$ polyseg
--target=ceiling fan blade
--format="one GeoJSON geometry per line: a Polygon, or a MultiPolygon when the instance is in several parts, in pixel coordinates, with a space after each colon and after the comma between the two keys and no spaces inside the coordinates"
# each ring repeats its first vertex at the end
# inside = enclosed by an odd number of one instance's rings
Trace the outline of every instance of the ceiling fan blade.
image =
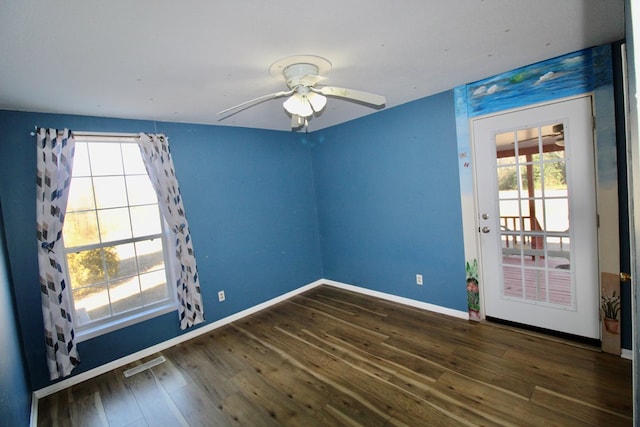
{"type": "Polygon", "coordinates": [[[308,74],[300,78],[299,83],[305,86],[309,87],[313,86],[319,82],[326,79],[327,78],[319,75],[312,74],[308,74]]]}
{"type": "Polygon", "coordinates": [[[314,92],[318,92],[328,96],[340,97],[342,98],[349,99],[377,106],[385,105],[387,99],[383,96],[361,91],[337,87],[325,86],[320,88],[311,88],[314,92]]]}
{"type": "Polygon", "coordinates": [[[293,93],[293,89],[289,91],[282,91],[273,93],[249,100],[240,104],[234,106],[221,111],[216,114],[222,116],[228,116],[237,112],[258,104],[268,100],[290,95],[293,93]]]}

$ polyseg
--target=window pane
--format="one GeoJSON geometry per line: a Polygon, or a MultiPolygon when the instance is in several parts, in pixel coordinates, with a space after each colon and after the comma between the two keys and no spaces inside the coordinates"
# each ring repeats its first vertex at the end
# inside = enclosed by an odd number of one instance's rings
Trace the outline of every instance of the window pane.
{"type": "Polygon", "coordinates": [[[140,275],[143,303],[146,305],[165,300],[169,298],[168,291],[166,284],[166,274],[164,270],[160,270],[140,275]]]}
{"type": "Polygon", "coordinates": [[[95,210],[86,212],[68,213],[65,217],[63,233],[65,247],[69,248],[99,243],[97,219],[95,210]]]}
{"type": "Polygon", "coordinates": [[[119,140],[100,142],[76,141],[76,152],[66,217],[63,230],[70,285],[73,294],[76,324],[80,326],[97,326],[114,318],[128,319],[139,311],[145,311],[147,306],[176,299],[168,283],[162,234],[162,221],[155,193],[148,176],[137,144],[119,140]],[[88,250],[76,250],[84,246],[90,246],[88,250]],[[146,239],[141,241],[132,241],[138,238],[146,239]]]}
{"type": "Polygon", "coordinates": [[[139,281],[137,276],[134,277],[116,281],[111,283],[109,289],[113,313],[115,314],[124,312],[141,307],[141,301],[139,281]]]}
{"type": "Polygon", "coordinates": [[[69,267],[69,273],[71,277],[71,288],[75,289],[94,284],[105,282],[107,279],[104,273],[104,267],[103,250],[99,248],[86,251],[74,252],[67,254],[67,264],[69,267]]]}
{"type": "Polygon", "coordinates": [[[91,169],[93,176],[113,175],[123,175],[122,159],[120,149],[120,144],[108,143],[91,143],[89,149],[91,165],[91,169]]]}
{"type": "Polygon", "coordinates": [[[96,204],[98,209],[102,209],[127,206],[127,196],[124,178],[123,176],[117,176],[115,177],[97,177],[93,179],[96,199],[96,204]]]}
{"type": "Polygon", "coordinates": [[[130,207],[133,232],[134,236],[138,237],[157,234],[161,233],[161,227],[160,216],[158,208],[156,205],[151,205],[147,206],[130,207]]]}
{"type": "Polygon", "coordinates": [[[126,179],[127,190],[129,199],[129,205],[157,204],[157,199],[155,191],[147,175],[137,175],[135,176],[127,176],[126,179]]]}
{"type": "Polygon", "coordinates": [[[108,276],[111,281],[125,277],[129,277],[137,274],[137,267],[135,261],[134,243],[128,243],[126,244],[118,245],[105,248],[109,255],[106,259],[106,263],[108,271],[108,276]]]}
{"type": "Polygon", "coordinates": [[[142,159],[139,147],[137,144],[122,144],[122,150],[124,166],[124,171],[126,175],[135,175],[139,174],[147,176],[147,172],[142,159]]]}
{"type": "Polygon", "coordinates": [[[102,285],[91,287],[78,289],[73,291],[74,304],[76,315],[75,321],[80,325],[110,316],[110,309],[107,285],[102,285]]]}
{"type": "Polygon", "coordinates": [[[78,177],[83,176],[87,177],[91,175],[89,160],[88,148],[87,143],[76,142],[74,155],[72,175],[74,177],[78,177]]]}
{"type": "Polygon", "coordinates": [[[71,182],[67,206],[67,212],[72,212],[74,211],[95,209],[92,183],[91,178],[74,178],[71,182]]]}
{"type": "Polygon", "coordinates": [[[151,240],[136,242],[135,246],[138,259],[138,267],[140,272],[142,273],[153,270],[164,269],[164,260],[162,246],[162,240],[158,238],[151,240]]]}
{"type": "Polygon", "coordinates": [[[132,237],[129,216],[129,210],[126,208],[117,208],[119,209],[98,210],[98,217],[100,225],[100,232],[101,240],[104,242],[126,239],[132,237]]]}

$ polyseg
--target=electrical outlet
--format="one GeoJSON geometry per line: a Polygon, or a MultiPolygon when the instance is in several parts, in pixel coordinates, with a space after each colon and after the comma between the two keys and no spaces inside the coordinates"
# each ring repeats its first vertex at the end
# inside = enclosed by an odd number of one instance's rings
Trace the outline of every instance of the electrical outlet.
{"type": "Polygon", "coordinates": [[[218,296],[219,302],[221,302],[225,301],[225,294],[223,290],[222,290],[218,292],[218,296]]]}
{"type": "Polygon", "coordinates": [[[423,285],[423,276],[420,274],[416,274],[416,284],[419,285],[423,285]]]}

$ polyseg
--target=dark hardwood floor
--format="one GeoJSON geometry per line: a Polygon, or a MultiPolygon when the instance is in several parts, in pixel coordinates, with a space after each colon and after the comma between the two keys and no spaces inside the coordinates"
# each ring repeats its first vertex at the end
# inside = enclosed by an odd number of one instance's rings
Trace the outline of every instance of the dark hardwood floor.
{"type": "Polygon", "coordinates": [[[613,426],[632,425],[632,387],[631,362],[593,349],[495,325],[465,321],[326,286],[322,286],[273,307],[162,352],[166,362],[126,378],[123,372],[160,354],[107,373],[39,400],[38,426],[340,426],[441,426],[453,425],[572,426],[613,426]]]}

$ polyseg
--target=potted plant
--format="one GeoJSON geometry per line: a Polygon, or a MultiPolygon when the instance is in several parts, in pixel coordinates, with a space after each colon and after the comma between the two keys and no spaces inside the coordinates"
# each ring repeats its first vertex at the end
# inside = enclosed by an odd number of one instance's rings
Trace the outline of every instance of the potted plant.
{"type": "Polygon", "coordinates": [[[603,315],[605,327],[606,331],[616,334],[618,333],[619,321],[618,317],[620,310],[620,296],[614,291],[611,296],[603,295],[601,297],[601,308],[603,315]]]}
{"type": "Polygon", "coordinates": [[[472,263],[466,262],[466,269],[467,277],[466,282],[467,296],[469,319],[472,320],[480,320],[479,308],[479,293],[478,270],[478,264],[475,258],[472,263]]]}

